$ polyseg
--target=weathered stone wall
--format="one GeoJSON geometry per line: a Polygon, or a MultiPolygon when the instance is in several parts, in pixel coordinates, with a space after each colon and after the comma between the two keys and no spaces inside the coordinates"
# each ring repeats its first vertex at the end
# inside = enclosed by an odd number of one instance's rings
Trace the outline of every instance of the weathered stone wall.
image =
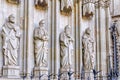
{"type": "MultiPolygon", "coordinates": [[[[59,41],[60,33],[63,32],[66,25],[70,25],[71,29],[71,36],[73,37],[74,43],[73,42],[74,52],[73,50],[74,55],[72,57],[73,62],[72,63],[73,67],[73,71],[76,73],[75,76],[76,79],[80,79],[80,75],[83,65],[83,54],[82,47],[83,49],[82,42],[82,37],[88,27],[90,27],[90,28],[92,32],[92,36],[94,40],[94,46],[95,56],[95,61],[96,65],[95,66],[96,70],[101,70],[100,76],[105,76],[104,80],[106,80],[106,78],[108,71],[108,64],[107,66],[108,61],[108,57],[111,53],[110,33],[109,31],[110,23],[111,15],[110,17],[109,5],[101,0],[97,2],[96,3],[94,7],[90,10],[93,14],[89,13],[88,14],[88,15],[83,16],[82,14],[84,10],[82,7],[83,7],[83,5],[82,0],[71,0],[72,5],[71,3],[72,12],[69,13],[69,10],[66,14],[63,9],[63,11],[61,11],[60,0],[46,0],[47,4],[47,8],[43,9],[39,9],[41,8],[35,6],[35,0],[21,0],[19,4],[12,4],[8,2],[6,1],[8,0],[0,0],[0,27],[2,30],[2,26],[6,21],[9,15],[13,13],[16,18],[16,24],[19,25],[22,31],[22,37],[20,40],[20,48],[18,52],[19,56],[18,63],[19,61],[20,71],[20,76],[23,77],[23,75],[24,75],[29,78],[35,67],[34,41],[33,36],[34,38],[34,29],[39,26],[39,21],[43,19],[45,20],[45,29],[47,30],[49,38],[48,45],[48,72],[56,74],[58,74],[60,69],[60,58],[61,60],[60,53],[60,43],[59,41]]],[[[2,71],[4,63],[2,48],[2,38],[0,38],[0,75],[3,76],[2,71]]],[[[117,14],[119,10],[118,10],[114,12],[116,16],[117,14]]],[[[56,79],[56,77],[52,75],[51,79],[52,78],[56,79]]],[[[88,4],[89,7],[92,4],[88,4]]],[[[117,7],[114,7],[115,11],[117,7]]],[[[113,8],[112,6],[111,11],[113,8]]]]}

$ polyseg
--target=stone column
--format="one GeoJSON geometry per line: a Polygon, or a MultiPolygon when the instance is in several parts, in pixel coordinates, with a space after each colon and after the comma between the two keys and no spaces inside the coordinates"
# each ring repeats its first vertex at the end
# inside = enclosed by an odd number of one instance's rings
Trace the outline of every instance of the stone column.
{"type": "MultiPolygon", "coordinates": [[[[1,29],[4,21],[2,19],[4,19],[4,17],[2,13],[3,11],[2,6],[3,8],[3,2],[4,1],[0,0],[0,15],[1,19],[0,23],[0,29],[1,29]]],[[[2,72],[3,62],[3,58],[2,49],[2,45],[0,45],[0,76],[2,76],[2,72]]],[[[0,44],[2,44],[2,38],[0,33],[0,44]]],[[[0,32],[1,34],[1,30],[0,32]]]]}
{"type": "Polygon", "coordinates": [[[26,55],[25,53],[26,57],[25,55],[26,59],[26,68],[27,78],[31,78],[30,77],[33,71],[34,63],[34,53],[33,49],[34,51],[33,38],[34,24],[34,20],[33,22],[34,18],[33,12],[34,8],[34,0],[24,0],[26,1],[25,5],[26,3],[26,7],[24,8],[27,8],[25,12],[26,16],[25,14],[26,19],[26,23],[24,24],[26,24],[25,29],[26,27],[26,33],[25,31],[26,37],[26,53],[25,51],[26,55]]]}
{"type": "Polygon", "coordinates": [[[112,52],[113,48],[112,50],[112,44],[111,39],[112,41],[111,36],[110,32],[111,34],[110,30],[111,24],[112,20],[111,22],[110,9],[110,0],[106,0],[108,1],[105,1],[105,6],[106,20],[106,52],[107,56],[106,54],[106,59],[107,63],[106,61],[107,65],[107,72],[109,75],[110,71],[110,66],[112,69],[112,54],[113,50],[112,52]]]}
{"type": "MultiPolygon", "coordinates": [[[[97,1],[95,4],[95,35],[96,49],[96,70],[99,71],[100,71],[100,66],[99,68],[100,64],[100,58],[99,54],[100,56],[100,52],[99,39],[100,39],[99,34],[100,34],[99,29],[99,19],[98,21],[99,15],[99,8],[98,10],[99,6],[99,3],[97,1]]],[[[98,76],[100,76],[99,73],[98,76]]],[[[99,78],[98,77],[98,79],[99,79],[99,78]]]]}
{"type": "MultiPolygon", "coordinates": [[[[51,25],[51,32],[52,30],[51,35],[51,69],[50,67],[51,73],[55,73],[56,66],[55,63],[55,59],[56,55],[55,57],[56,53],[55,55],[56,43],[56,32],[55,34],[56,30],[55,27],[57,27],[56,24],[56,14],[57,16],[56,11],[56,0],[52,0],[51,3],[51,7],[52,5],[51,10],[51,22],[52,20],[51,25]]],[[[51,76],[53,80],[54,77],[55,76],[51,76]]]]}
{"type": "Polygon", "coordinates": [[[97,40],[97,45],[96,43],[97,47],[97,61],[98,63],[97,64],[98,68],[97,66],[98,70],[101,70],[101,75],[99,76],[102,76],[104,80],[106,80],[107,68],[107,61],[106,63],[107,57],[107,53],[106,49],[107,51],[106,46],[106,35],[107,37],[106,32],[106,25],[107,27],[106,22],[107,24],[106,20],[107,21],[105,16],[106,16],[105,8],[105,4],[102,0],[98,0],[100,1],[96,2],[98,10],[95,11],[98,12],[96,16],[96,18],[98,22],[98,27],[96,28],[97,30],[97,36],[96,34],[97,40]]]}

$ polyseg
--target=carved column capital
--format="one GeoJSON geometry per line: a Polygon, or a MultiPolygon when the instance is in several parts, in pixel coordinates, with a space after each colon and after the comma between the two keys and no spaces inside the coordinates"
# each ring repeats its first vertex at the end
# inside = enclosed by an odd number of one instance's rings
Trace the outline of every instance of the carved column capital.
{"type": "Polygon", "coordinates": [[[105,8],[110,6],[110,0],[99,0],[95,2],[95,8],[101,8],[99,7],[105,8]]]}
{"type": "Polygon", "coordinates": [[[111,1],[110,0],[106,0],[105,3],[105,8],[111,7],[110,6],[111,1]]]}

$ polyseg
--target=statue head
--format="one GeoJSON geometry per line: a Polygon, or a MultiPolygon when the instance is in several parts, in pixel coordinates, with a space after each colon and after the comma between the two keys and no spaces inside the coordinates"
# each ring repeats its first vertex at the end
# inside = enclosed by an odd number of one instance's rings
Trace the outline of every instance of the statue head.
{"type": "Polygon", "coordinates": [[[91,33],[91,29],[88,27],[85,32],[86,33],[90,35],[91,33]]]}
{"type": "Polygon", "coordinates": [[[43,20],[42,19],[39,23],[39,27],[44,27],[45,21],[43,20]]]}
{"type": "Polygon", "coordinates": [[[68,25],[64,27],[66,28],[64,30],[67,36],[70,36],[71,30],[70,26],[68,25]]]}
{"type": "Polygon", "coordinates": [[[9,22],[14,23],[15,23],[15,18],[13,14],[11,14],[8,18],[9,22]]]}

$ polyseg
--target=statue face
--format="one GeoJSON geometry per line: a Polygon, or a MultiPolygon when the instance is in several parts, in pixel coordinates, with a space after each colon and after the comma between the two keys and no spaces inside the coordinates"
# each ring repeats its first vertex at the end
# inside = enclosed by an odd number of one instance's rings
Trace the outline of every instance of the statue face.
{"type": "Polygon", "coordinates": [[[69,27],[66,27],[65,30],[66,35],[69,36],[70,36],[70,34],[71,32],[69,27]]]}
{"type": "Polygon", "coordinates": [[[44,27],[45,25],[44,19],[43,21],[42,19],[39,23],[39,27],[44,27]]]}
{"type": "Polygon", "coordinates": [[[39,23],[39,27],[43,28],[45,25],[44,23],[40,24],[39,23]]]}
{"type": "Polygon", "coordinates": [[[88,28],[86,31],[87,34],[90,34],[91,32],[92,31],[88,28]]]}
{"type": "Polygon", "coordinates": [[[11,15],[10,17],[9,15],[9,20],[11,23],[15,23],[15,17],[11,15]]]}

